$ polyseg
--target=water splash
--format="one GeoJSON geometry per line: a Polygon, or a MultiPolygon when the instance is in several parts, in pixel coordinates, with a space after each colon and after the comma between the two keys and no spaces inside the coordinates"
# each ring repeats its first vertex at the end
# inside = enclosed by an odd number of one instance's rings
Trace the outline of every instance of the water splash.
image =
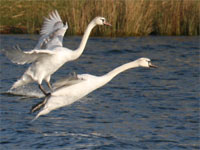
{"type": "Polygon", "coordinates": [[[31,87],[23,86],[25,87],[21,87],[16,89],[9,90],[6,92],[2,94],[5,94],[18,96],[31,97],[36,98],[40,98],[44,97],[44,94],[38,89],[31,87]]]}

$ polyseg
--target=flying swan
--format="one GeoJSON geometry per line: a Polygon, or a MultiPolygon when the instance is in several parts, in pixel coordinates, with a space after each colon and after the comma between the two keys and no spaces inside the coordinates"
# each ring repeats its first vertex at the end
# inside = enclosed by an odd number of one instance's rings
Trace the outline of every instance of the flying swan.
{"type": "Polygon", "coordinates": [[[53,91],[50,95],[45,98],[45,100],[33,106],[31,112],[34,112],[38,110],[42,107],[43,107],[33,120],[33,121],[37,119],[39,116],[48,114],[51,111],[71,104],[87,95],[93,91],[103,86],[113,79],[115,76],[124,71],[128,69],[139,67],[144,67],[148,68],[152,67],[154,68],[158,67],[152,64],[150,59],[146,58],[140,58],[136,60],[125,64],[118,67],[106,74],[102,76],[96,76],[88,74],[84,74],[78,75],[73,78],[68,79],[59,81],[55,84],[55,91],[53,91]]]}
{"type": "Polygon", "coordinates": [[[81,42],[79,46],[76,50],[73,50],[63,47],[62,44],[63,37],[69,25],[64,25],[57,11],[51,13],[49,16],[50,17],[45,19],[44,24],[41,30],[42,35],[39,41],[34,50],[28,51],[23,51],[18,47],[14,49],[5,51],[6,50],[1,50],[13,63],[22,64],[20,65],[32,63],[20,79],[15,82],[11,88],[11,90],[18,87],[25,85],[34,81],[38,83],[40,90],[46,95],[50,94],[46,92],[42,86],[42,82],[44,79],[47,83],[49,88],[52,89],[52,87],[50,83],[51,75],[57,71],[61,66],[67,62],[75,60],[79,58],[83,52],[90,34],[91,30],[97,25],[106,25],[111,26],[111,24],[107,23],[105,17],[97,17],[92,20],[89,24],[84,34],[81,42]],[[46,47],[48,49],[42,49],[46,47]]]}

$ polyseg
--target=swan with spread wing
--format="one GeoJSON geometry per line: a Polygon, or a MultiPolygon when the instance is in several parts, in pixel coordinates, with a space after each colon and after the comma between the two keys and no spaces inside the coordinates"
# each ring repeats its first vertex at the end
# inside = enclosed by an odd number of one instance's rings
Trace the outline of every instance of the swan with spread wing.
{"type": "Polygon", "coordinates": [[[146,58],[140,58],[136,60],[125,64],[118,67],[106,74],[102,76],[96,76],[88,74],[75,75],[67,79],[64,79],[56,83],[55,84],[55,88],[56,88],[50,95],[45,98],[45,100],[39,103],[32,107],[31,112],[34,112],[42,108],[41,110],[36,116],[33,120],[37,119],[39,116],[47,114],[53,110],[69,105],[77,101],[90,93],[95,90],[103,86],[113,79],[115,76],[122,72],[132,68],[141,67],[151,68],[150,67],[156,68],[156,66],[152,64],[150,59],[146,58]]]}
{"type": "Polygon", "coordinates": [[[90,34],[92,29],[97,25],[106,25],[111,26],[111,24],[107,23],[105,17],[97,17],[92,20],[89,24],[84,34],[81,42],[79,46],[76,50],[73,50],[63,47],[62,43],[63,41],[63,37],[68,27],[67,23],[64,25],[57,11],[50,13],[49,18],[45,18],[44,24],[41,30],[41,37],[39,41],[34,50],[28,51],[23,51],[18,47],[14,49],[10,50],[1,50],[13,63],[22,64],[27,64],[32,63],[20,79],[15,82],[11,88],[12,89],[25,85],[32,82],[37,82],[41,91],[46,95],[50,94],[46,92],[42,86],[42,82],[44,79],[47,83],[50,89],[52,89],[50,82],[51,76],[54,73],[63,65],[67,62],[75,60],[79,58],[83,52],[90,34]]]}

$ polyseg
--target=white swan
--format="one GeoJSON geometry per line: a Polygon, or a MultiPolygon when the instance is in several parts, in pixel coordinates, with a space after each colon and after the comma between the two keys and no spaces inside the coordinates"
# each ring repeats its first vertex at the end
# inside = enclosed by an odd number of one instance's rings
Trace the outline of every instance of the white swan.
{"type": "MultiPolygon", "coordinates": [[[[67,26],[62,26],[60,27],[64,29],[57,30],[51,32],[50,29],[51,31],[50,23],[54,21],[52,20],[56,17],[58,22],[59,22],[60,19],[58,14],[53,17],[51,17],[50,16],[51,20],[46,19],[46,22],[43,27],[41,33],[44,33],[44,36],[41,37],[41,39],[37,45],[36,48],[42,48],[46,40],[48,44],[46,44],[46,46],[51,49],[40,50],[42,49],[36,49],[29,51],[23,51],[19,48],[14,49],[5,51],[5,50],[2,51],[13,63],[22,64],[32,63],[30,67],[26,70],[22,77],[17,81],[15,82],[11,88],[11,90],[18,87],[25,85],[34,81],[38,83],[41,90],[45,95],[49,95],[47,93],[42,86],[42,82],[44,79],[47,83],[50,89],[52,89],[50,82],[51,75],[57,71],[62,65],[69,61],[72,61],[80,57],[81,53],[82,54],[91,31],[96,25],[105,25],[112,26],[108,23],[107,23],[105,18],[103,17],[97,17],[92,20],[89,24],[84,34],[81,42],[79,47],[75,50],[71,50],[62,46],[62,36],[60,37],[59,35],[64,35],[64,34],[66,30],[67,26]],[[49,40],[50,35],[56,32],[60,31],[59,34],[53,38],[49,40]],[[57,43],[58,45],[54,44],[57,43]]],[[[61,26],[58,24],[62,24],[62,23],[56,23],[56,25],[61,26]]]]}
{"type": "Polygon", "coordinates": [[[44,105],[42,109],[36,116],[33,120],[37,119],[39,116],[47,114],[53,110],[69,105],[80,99],[93,91],[105,85],[106,84],[117,75],[122,72],[128,69],[139,67],[145,67],[150,68],[148,67],[153,67],[155,68],[157,66],[152,65],[150,59],[146,58],[141,58],[134,61],[125,64],[117,68],[102,76],[94,76],[89,74],[85,74],[77,75],[77,79],[75,76],[75,80],[79,79],[77,80],[79,81],[72,81],[74,80],[72,78],[65,81],[67,82],[61,81],[56,84],[57,88],[54,92],[52,92],[50,96],[47,96],[43,102],[41,102],[35,106],[33,106],[32,110],[35,109],[34,111],[38,110],[40,107],[44,105]]]}

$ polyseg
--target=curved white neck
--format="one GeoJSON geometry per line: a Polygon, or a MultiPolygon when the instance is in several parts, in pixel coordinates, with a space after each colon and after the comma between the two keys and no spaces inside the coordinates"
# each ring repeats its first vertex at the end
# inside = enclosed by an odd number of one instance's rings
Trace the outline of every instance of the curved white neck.
{"type": "Polygon", "coordinates": [[[78,48],[74,51],[75,57],[76,60],[79,56],[80,58],[80,56],[83,52],[85,47],[90,34],[92,29],[97,25],[92,21],[92,23],[91,21],[87,28],[84,34],[81,42],[78,48]]]}
{"type": "Polygon", "coordinates": [[[104,82],[103,85],[107,83],[120,73],[125,71],[129,69],[139,67],[139,65],[137,61],[138,60],[131,62],[125,64],[118,67],[106,74],[102,76],[104,82]]]}

